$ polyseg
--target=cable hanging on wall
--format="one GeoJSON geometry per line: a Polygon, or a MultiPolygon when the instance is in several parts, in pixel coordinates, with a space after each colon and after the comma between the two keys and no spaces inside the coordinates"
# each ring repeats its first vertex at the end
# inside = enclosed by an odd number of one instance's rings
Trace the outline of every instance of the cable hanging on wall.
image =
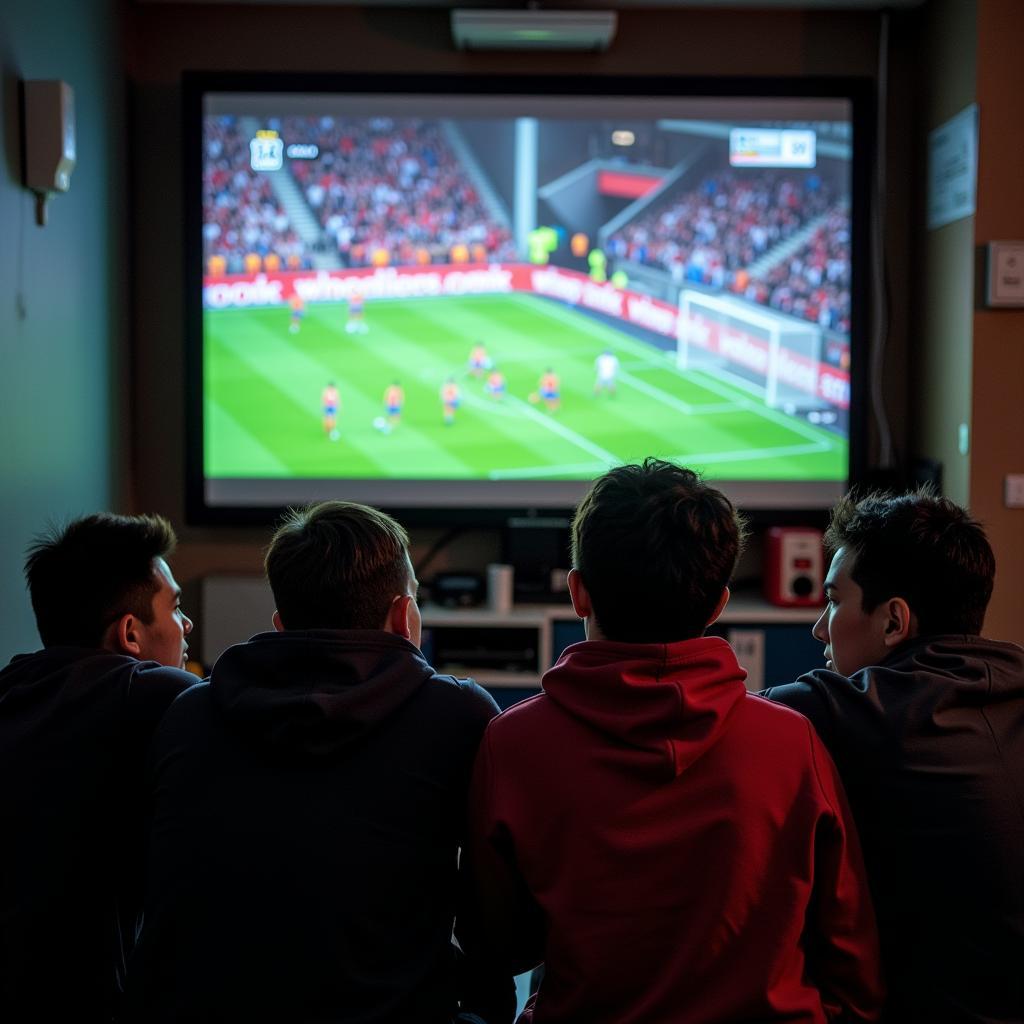
{"type": "Polygon", "coordinates": [[[889,38],[890,17],[888,11],[883,11],[881,17],[879,43],[877,105],[877,134],[879,154],[875,167],[871,244],[872,254],[872,320],[869,369],[871,406],[879,436],[877,467],[884,471],[893,470],[895,461],[891,427],[885,406],[883,383],[885,359],[889,333],[889,303],[885,240],[886,206],[886,148],[888,84],[889,38]]]}

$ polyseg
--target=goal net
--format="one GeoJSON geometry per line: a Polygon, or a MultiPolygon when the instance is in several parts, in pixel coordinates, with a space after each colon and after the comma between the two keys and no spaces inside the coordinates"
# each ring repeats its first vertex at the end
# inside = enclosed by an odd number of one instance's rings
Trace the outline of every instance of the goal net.
{"type": "Polygon", "coordinates": [[[724,376],[760,397],[770,407],[793,411],[824,408],[826,404],[819,395],[818,378],[823,333],[817,325],[779,314],[725,295],[704,293],[693,289],[684,289],[680,292],[676,356],[679,369],[698,369],[724,376]]]}

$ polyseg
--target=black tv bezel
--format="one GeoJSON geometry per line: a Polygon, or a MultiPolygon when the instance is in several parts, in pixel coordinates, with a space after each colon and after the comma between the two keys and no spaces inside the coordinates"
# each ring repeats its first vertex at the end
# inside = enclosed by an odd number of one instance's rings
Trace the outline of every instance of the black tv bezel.
{"type": "MultiPolygon", "coordinates": [[[[849,487],[854,487],[865,478],[867,459],[869,329],[871,317],[869,279],[872,196],[871,173],[876,150],[874,83],[870,78],[813,76],[723,77],[520,74],[378,74],[188,71],[182,76],[185,358],[185,514],[189,525],[263,526],[277,521],[288,505],[211,505],[206,501],[204,462],[203,327],[202,290],[194,285],[202,279],[202,133],[203,97],[210,92],[265,93],[314,93],[528,95],[663,97],[841,99],[850,101],[854,143],[851,168],[851,226],[852,230],[851,305],[855,313],[851,327],[851,393],[849,417],[849,487]]],[[[461,502],[445,507],[404,505],[386,509],[408,526],[501,526],[514,517],[568,517],[572,507],[474,506],[461,502]]],[[[754,523],[818,523],[825,511],[819,504],[796,505],[781,501],[777,507],[759,504],[745,510],[754,523]]]]}

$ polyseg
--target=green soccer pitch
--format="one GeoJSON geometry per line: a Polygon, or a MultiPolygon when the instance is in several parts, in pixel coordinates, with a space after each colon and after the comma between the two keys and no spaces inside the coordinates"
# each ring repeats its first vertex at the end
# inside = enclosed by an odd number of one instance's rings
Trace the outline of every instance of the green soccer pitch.
{"type": "Polygon", "coordinates": [[[843,480],[847,473],[847,442],[837,435],[766,406],[755,395],[706,371],[676,369],[673,355],[553,301],[525,294],[370,301],[365,307],[366,334],[346,333],[346,303],[309,304],[298,333],[289,333],[289,307],[205,311],[205,473],[216,478],[589,479],[615,465],[653,455],[685,463],[712,478],[762,480],[843,480]],[[470,348],[479,340],[508,380],[505,398],[496,402],[467,370],[470,348]],[[595,358],[607,347],[621,360],[616,395],[594,395],[595,358]],[[337,440],[331,440],[323,426],[320,396],[329,381],[334,381],[341,397],[337,440]],[[397,380],[405,391],[401,421],[389,434],[382,431],[384,390],[397,380]],[[535,400],[539,377],[549,365],[561,379],[561,407],[554,413],[535,400]],[[452,424],[445,425],[439,391],[448,376],[455,376],[462,402],[452,424]]]}

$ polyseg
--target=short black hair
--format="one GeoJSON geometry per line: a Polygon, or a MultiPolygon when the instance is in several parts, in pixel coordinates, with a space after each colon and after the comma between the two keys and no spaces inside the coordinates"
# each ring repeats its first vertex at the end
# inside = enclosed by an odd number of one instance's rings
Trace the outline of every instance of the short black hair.
{"type": "Polygon", "coordinates": [[[853,555],[850,577],[863,589],[862,609],[869,613],[891,597],[902,597],[917,617],[919,634],[980,634],[994,584],[995,558],[982,526],[961,506],[926,489],[904,494],[873,493],[859,499],[848,494],[834,508],[824,542],[832,554],[842,546],[853,555]]]}
{"type": "Polygon", "coordinates": [[[283,627],[290,630],[319,629],[381,629],[395,595],[403,594],[409,580],[408,535],[402,526],[383,512],[361,504],[339,501],[324,501],[299,510],[290,510],[273,536],[265,560],[265,568],[283,627]]]}
{"type": "Polygon", "coordinates": [[[38,629],[44,647],[63,646],[101,647],[107,627],[128,612],[148,623],[153,619],[152,600],[161,583],[154,571],[154,559],[168,557],[176,545],[176,536],[168,520],[158,515],[121,515],[98,513],[77,519],[62,527],[55,526],[36,537],[28,552],[24,570],[38,629]]]}
{"type": "Polygon", "coordinates": [[[604,637],[614,641],[667,643],[702,635],[735,568],[746,535],[743,520],[723,493],[705,483],[695,471],[650,457],[642,463],[617,467],[598,479],[578,507],[572,525],[572,560],[591,599],[595,620],[604,637]]]}

